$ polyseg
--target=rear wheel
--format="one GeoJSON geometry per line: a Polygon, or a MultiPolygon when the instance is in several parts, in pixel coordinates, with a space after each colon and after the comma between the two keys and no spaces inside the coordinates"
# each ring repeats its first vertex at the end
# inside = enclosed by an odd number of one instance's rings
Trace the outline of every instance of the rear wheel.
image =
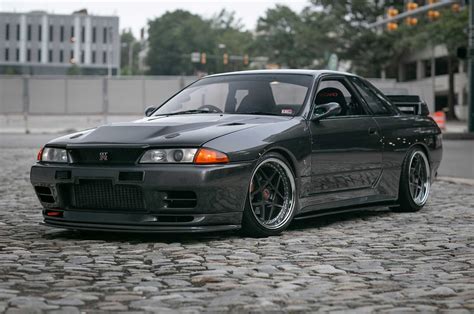
{"type": "Polygon", "coordinates": [[[260,160],[254,170],[251,177],[245,209],[243,214],[242,225],[242,231],[246,234],[251,236],[262,237],[280,234],[290,223],[294,215],[296,204],[296,187],[294,174],[284,157],[279,154],[273,153],[269,153],[260,160]]]}
{"type": "Polygon", "coordinates": [[[424,206],[428,199],[431,187],[431,171],[429,161],[424,151],[420,147],[415,147],[410,150],[405,159],[402,166],[402,172],[400,180],[399,197],[399,206],[391,209],[400,212],[414,212],[419,210],[424,206]]]}

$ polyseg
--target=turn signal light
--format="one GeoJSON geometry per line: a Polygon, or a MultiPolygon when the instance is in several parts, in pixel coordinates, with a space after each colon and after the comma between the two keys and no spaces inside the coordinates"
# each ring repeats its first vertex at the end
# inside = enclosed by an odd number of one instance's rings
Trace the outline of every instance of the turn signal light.
{"type": "Polygon", "coordinates": [[[206,148],[200,148],[197,153],[194,162],[196,164],[211,164],[228,163],[229,159],[227,155],[221,152],[214,150],[206,148]]]}

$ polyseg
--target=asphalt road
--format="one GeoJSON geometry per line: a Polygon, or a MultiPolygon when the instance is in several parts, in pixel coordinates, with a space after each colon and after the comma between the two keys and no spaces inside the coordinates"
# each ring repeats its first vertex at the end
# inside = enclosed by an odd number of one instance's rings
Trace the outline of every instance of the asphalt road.
{"type": "MultiPolygon", "coordinates": [[[[443,160],[439,172],[439,176],[450,177],[454,177],[470,179],[474,179],[474,140],[458,140],[454,141],[450,140],[444,140],[444,149],[443,160]]],[[[48,141],[60,135],[56,134],[0,134],[0,148],[38,148],[38,149],[48,141]]]]}
{"type": "Polygon", "coordinates": [[[196,235],[143,235],[90,233],[86,234],[49,228],[41,225],[41,208],[29,182],[29,170],[38,147],[47,138],[31,136],[27,140],[20,138],[10,144],[16,148],[0,148],[0,313],[113,313],[118,312],[155,313],[304,313],[311,312],[334,313],[470,313],[474,311],[474,240],[472,230],[474,223],[474,190],[472,186],[445,182],[435,182],[429,203],[418,213],[394,213],[386,208],[296,222],[281,236],[262,239],[245,238],[235,233],[196,235]],[[20,147],[30,140],[29,148],[20,147]]]}

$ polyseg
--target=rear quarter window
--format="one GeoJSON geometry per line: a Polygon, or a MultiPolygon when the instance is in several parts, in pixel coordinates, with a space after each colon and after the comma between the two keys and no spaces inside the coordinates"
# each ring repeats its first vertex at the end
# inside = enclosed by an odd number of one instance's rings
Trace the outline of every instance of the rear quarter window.
{"type": "Polygon", "coordinates": [[[367,83],[360,79],[356,77],[349,78],[355,87],[367,104],[371,111],[375,115],[389,115],[393,113],[390,102],[386,100],[382,93],[373,88],[367,83]]]}

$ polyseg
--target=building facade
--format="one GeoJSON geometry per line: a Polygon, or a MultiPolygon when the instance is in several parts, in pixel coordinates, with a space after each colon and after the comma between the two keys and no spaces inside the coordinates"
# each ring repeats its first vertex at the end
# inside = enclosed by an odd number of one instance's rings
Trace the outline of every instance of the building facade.
{"type": "MultiPolygon", "coordinates": [[[[398,80],[414,86],[423,85],[431,85],[434,93],[434,110],[438,111],[443,110],[447,110],[448,104],[449,81],[448,68],[448,52],[445,46],[440,45],[432,47],[427,47],[406,56],[398,65],[398,80]]],[[[457,117],[462,120],[467,119],[468,113],[468,81],[467,60],[455,59],[453,66],[454,72],[455,112],[457,117]]]]}
{"type": "Polygon", "coordinates": [[[37,11],[26,13],[16,13],[0,12],[0,74],[23,74],[40,75],[63,74],[85,74],[104,75],[108,73],[114,74],[118,72],[120,64],[119,18],[115,16],[98,16],[88,15],[85,10],[69,15],[47,14],[47,12],[37,11]]]}

